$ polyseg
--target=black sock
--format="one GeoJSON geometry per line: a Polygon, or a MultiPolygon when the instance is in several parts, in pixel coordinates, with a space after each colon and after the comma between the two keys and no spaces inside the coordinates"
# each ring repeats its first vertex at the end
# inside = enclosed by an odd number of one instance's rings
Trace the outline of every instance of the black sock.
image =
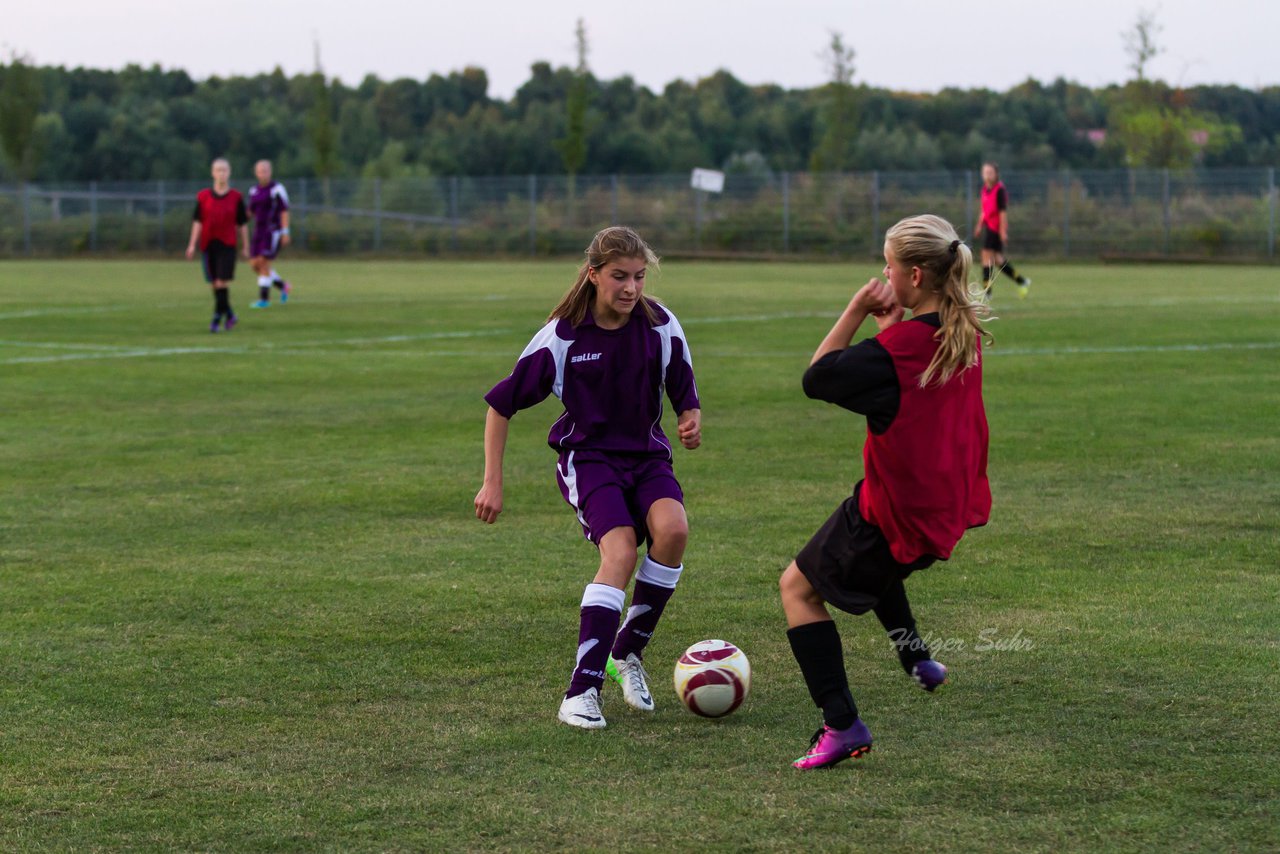
{"type": "Polygon", "coordinates": [[[232,316],[233,314],[229,300],[229,289],[225,288],[215,289],[215,295],[216,313],[220,316],[232,316]]]}
{"type": "Polygon", "coordinates": [[[264,302],[269,300],[271,290],[270,286],[259,286],[259,292],[260,300],[264,302]]]}
{"type": "Polygon", "coordinates": [[[982,269],[983,277],[982,279],[984,287],[988,287],[991,277],[992,267],[988,265],[984,265],[982,269]]]}
{"type": "Polygon", "coordinates": [[[285,282],[279,275],[273,272],[272,275],[272,284],[279,289],[283,290],[285,282]]]}
{"type": "Polygon", "coordinates": [[[1004,274],[1013,279],[1019,284],[1023,284],[1025,280],[1023,276],[1019,275],[1011,265],[1006,263],[1002,268],[1004,274]]]}
{"type": "Polygon", "coordinates": [[[901,664],[908,675],[917,662],[931,658],[927,645],[918,634],[902,579],[895,579],[881,595],[874,612],[889,636],[896,649],[901,664]]]}
{"type": "Polygon", "coordinates": [[[848,729],[858,718],[858,710],[850,692],[844,667],[842,643],[834,622],[828,620],[790,628],[786,633],[814,703],[822,709],[825,723],[834,729],[848,729]]]}

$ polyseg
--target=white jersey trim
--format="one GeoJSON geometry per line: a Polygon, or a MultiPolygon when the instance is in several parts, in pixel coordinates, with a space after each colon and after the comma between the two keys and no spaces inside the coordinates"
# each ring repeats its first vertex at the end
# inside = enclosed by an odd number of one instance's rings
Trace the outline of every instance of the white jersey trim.
{"type": "Polygon", "coordinates": [[[555,374],[552,388],[552,392],[557,399],[563,399],[563,388],[565,368],[569,348],[574,342],[560,337],[555,333],[559,320],[551,320],[534,336],[519,357],[521,361],[541,349],[546,349],[550,351],[554,360],[555,374]]]}

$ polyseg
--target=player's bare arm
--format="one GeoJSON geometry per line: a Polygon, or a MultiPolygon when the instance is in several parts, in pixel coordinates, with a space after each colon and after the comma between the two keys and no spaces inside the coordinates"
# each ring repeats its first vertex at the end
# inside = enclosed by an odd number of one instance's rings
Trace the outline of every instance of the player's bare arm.
{"type": "Polygon", "coordinates": [[[886,313],[892,310],[896,304],[893,291],[889,284],[877,278],[872,278],[869,282],[857,291],[846,308],[815,352],[810,364],[813,365],[828,353],[848,347],[853,337],[868,315],[886,313]]]}
{"type": "Polygon", "coordinates": [[[485,464],[483,484],[474,501],[477,519],[490,524],[496,521],[503,508],[503,462],[509,430],[509,420],[490,406],[486,418],[484,446],[485,452],[485,464]]]}
{"type": "Polygon", "coordinates": [[[189,261],[194,258],[202,230],[202,224],[196,220],[192,225],[190,237],[186,252],[186,257],[189,261]]]}

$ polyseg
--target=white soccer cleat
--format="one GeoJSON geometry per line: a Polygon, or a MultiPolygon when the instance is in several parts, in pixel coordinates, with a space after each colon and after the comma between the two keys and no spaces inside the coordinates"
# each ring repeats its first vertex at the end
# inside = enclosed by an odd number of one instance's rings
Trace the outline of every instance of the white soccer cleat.
{"type": "Polygon", "coordinates": [[[582,694],[563,699],[557,716],[558,720],[569,725],[585,729],[601,729],[607,725],[602,713],[599,691],[592,687],[582,694]]]}
{"type": "Polygon", "coordinates": [[[606,669],[609,676],[615,680],[622,688],[625,702],[635,710],[653,712],[655,707],[647,681],[647,675],[640,658],[631,652],[625,660],[620,661],[611,657],[608,661],[606,669]]]}

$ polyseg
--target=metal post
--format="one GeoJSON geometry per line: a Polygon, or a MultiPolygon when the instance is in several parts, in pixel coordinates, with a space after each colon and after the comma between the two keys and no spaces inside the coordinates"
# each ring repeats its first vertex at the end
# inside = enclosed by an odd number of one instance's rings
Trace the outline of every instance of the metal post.
{"type": "Polygon", "coordinates": [[[1275,242],[1277,207],[1277,195],[1275,177],[1275,168],[1271,166],[1268,170],[1268,198],[1269,220],[1267,239],[1267,250],[1269,259],[1274,260],[1275,256],[1275,242]]]}
{"type": "Polygon", "coordinates": [[[459,212],[459,177],[455,175],[451,177],[450,188],[450,208],[451,230],[451,249],[456,252],[458,248],[459,212]]]}
{"type": "Polygon", "coordinates": [[[788,253],[790,249],[790,202],[789,173],[784,171],[781,176],[782,184],[783,220],[783,252],[788,253]]]}
{"type": "Polygon", "coordinates": [[[619,225],[619,180],[617,174],[610,175],[611,197],[611,212],[610,221],[612,225],[619,225]]]}
{"type": "Polygon", "coordinates": [[[529,201],[529,223],[528,227],[529,237],[529,252],[531,256],[536,256],[537,252],[537,180],[535,174],[529,174],[528,179],[529,201]]]}
{"type": "Polygon", "coordinates": [[[1062,178],[1063,182],[1063,258],[1070,257],[1070,205],[1072,185],[1071,176],[1069,169],[1064,169],[1062,178]]]}
{"type": "Polygon", "coordinates": [[[292,211],[290,222],[291,231],[296,232],[298,244],[305,244],[305,228],[303,222],[307,205],[307,182],[305,178],[299,178],[299,203],[296,210],[292,211]]]}
{"type": "Polygon", "coordinates": [[[90,219],[90,251],[96,251],[98,244],[98,208],[97,185],[97,181],[90,181],[89,185],[90,219]]]}
{"type": "Polygon", "coordinates": [[[374,251],[380,251],[382,247],[382,203],[381,182],[381,178],[375,178],[374,181],[374,251]]]}
{"type": "Polygon", "coordinates": [[[157,182],[157,205],[159,226],[157,238],[158,242],[158,248],[163,254],[165,239],[165,188],[163,179],[157,182]]]}
{"type": "Polygon", "coordinates": [[[880,178],[879,171],[872,171],[872,222],[871,249],[873,257],[879,255],[880,215],[880,178]]]}
{"type": "Polygon", "coordinates": [[[700,190],[695,189],[695,251],[701,251],[701,243],[703,212],[703,199],[704,193],[700,190]]]}
{"type": "Polygon", "coordinates": [[[964,235],[967,237],[973,234],[974,225],[973,220],[974,202],[973,195],[974,175],[972,170],[964,170],[965,222],[965,230],[964,235]]]}
{"type": "Polygon", "coordinates": [[[23,225],[24,247],[25,253],[28,255],[32,254],[31,223],[30,200],[30,186],[28,182],[23,182],[22,189],[23,211],[23,225]]]}
{"type": "Polygon", "coordinates": [[[1163,191],[1162,195],[1163,207],[1164,244],[1163,251],[1165,255],[1169,255],[1171,248],[1171,203],[1170,172],[1167,168],[1163,170],[1163,191]]]}

